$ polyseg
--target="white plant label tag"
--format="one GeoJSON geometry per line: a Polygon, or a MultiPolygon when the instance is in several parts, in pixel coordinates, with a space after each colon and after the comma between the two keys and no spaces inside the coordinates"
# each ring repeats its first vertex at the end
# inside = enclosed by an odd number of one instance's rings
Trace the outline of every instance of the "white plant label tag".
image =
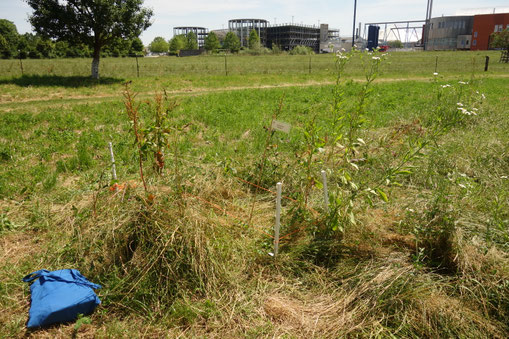
{"type": "Polygon", "coordinates": [[[271,128],[274,130],[281,131],[288,134],[290,132],[291,126],[290,124],[283,122],[275,120],[273,120],[271,128]]]}

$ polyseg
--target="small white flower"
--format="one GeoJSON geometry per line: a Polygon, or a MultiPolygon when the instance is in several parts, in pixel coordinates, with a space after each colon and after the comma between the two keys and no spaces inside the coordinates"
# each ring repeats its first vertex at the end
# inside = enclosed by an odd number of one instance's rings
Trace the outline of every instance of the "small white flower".
{"type": "Polygon", "coordinates": [[[459,102],[458,101],[457,106],[463,107],[463,104],[459,102]]]}
{"type": "Polygon", "coordinates": [[[449,84],[445,84],[447,85],[443,85],[440,87],[445,88],[451,87],[451,85],[449,84]]]}
{"type": "Polygon", "coordinates": [[[341,55],[337,57],[340,59],[348,59],[348,57],[343,55],[341,55]]]}
{"type": "Polygon", "coordinates": [[[476,108],[472,108],[473,111],[478,111],[478,109],[476,108]]]}
{"type": "Polygon", "coordinates": [[[344,52],[346,51],[345,48],[341,48],[341,51],[344,52]]]}
{"type": "Polygon", "coordinates": [[[369,51],[369,49],[367,48],[365,48],[365,51],[369,51]]]}
{"type": "Polygon", "coordinates": [[[465,188],[466,188],[466,186],[462,184],[459,184],[460,187],[465,188]]]}
{"type": "Polygon", "coordinates": [[[459,81],[458,83],[463,85],[467,85],[469,83],[467,82],[459,81]]]}
{"type": "Polygon", "coordinates": [[[486,99],[485,95],[483,94],[485,93],[481,94],[482,99],[486,99]]]}
{"type": "Polygon", "coordinates": [[[436,72],[433,73],[434,76],[438,76],[438,73],[436,72]]]}
{"type": "Polygon", "coordinates": [[[380,57],[372,57],[373,60],[380,60],[380,57]]]}

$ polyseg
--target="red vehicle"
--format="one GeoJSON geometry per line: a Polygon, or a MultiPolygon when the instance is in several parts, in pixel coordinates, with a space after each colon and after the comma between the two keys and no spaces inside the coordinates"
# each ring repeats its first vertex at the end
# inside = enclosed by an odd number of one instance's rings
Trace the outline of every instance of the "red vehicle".
{"type": "Polygon", "coordinates": [[[386,52],[389,48],[389,46],[387,45],[379,45],[378,48],[379,46],[379,51],[382,52],[386,52]]]}

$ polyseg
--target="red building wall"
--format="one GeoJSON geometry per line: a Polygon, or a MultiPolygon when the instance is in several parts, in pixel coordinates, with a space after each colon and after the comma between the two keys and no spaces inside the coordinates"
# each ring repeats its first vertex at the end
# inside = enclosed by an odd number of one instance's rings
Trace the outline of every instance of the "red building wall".
{"type": "Polygon", "coordinates": [[[491,34],[494,33],[496,25],[503,25],[503,29],[509,28],[509,13],[499,14],[477,15],[474,16],[471,46],[471,50],[485,50],[489,49],[490,37],[491,34]]]}

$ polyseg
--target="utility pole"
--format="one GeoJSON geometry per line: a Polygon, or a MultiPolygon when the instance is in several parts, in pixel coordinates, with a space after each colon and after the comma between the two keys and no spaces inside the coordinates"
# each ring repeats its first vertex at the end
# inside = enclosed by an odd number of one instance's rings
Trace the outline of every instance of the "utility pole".
{"type": "Polygon", "coordinates": [[[353,27],[352,44],[352,48],[354,47],[355,43],[355,39],[356,21],[356,14],[357,0],[354,0],[354,5],[353,22],[353,27]]]}

